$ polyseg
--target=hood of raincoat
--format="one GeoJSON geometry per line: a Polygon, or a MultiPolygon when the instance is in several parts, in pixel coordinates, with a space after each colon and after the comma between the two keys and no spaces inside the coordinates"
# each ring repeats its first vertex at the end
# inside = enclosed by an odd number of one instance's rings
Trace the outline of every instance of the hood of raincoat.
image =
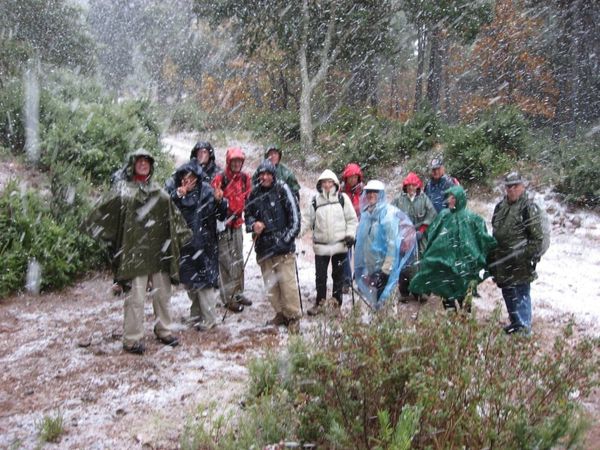
{"type": "Polygon", "coordinates": [[[336,188],[336,191],[339,191],[339,186],[340,184],[338,179],[334,172],[328,169],[327,169],[322,172],[323,173],[319,176],[316,187],[318,192],[322,192],[321,184],[323,180],[331,179],[334,183],[336,188]]]}
{"type": "Polygon", "coordinates": [[[267,146],[267,147],[264,154],[264,158],[267,159],[268,159],[268,155],[271,150],[272,150],[276,151],[279,155],[280,162],[281,162],[282,156],[282,151],[278,146],[274,145],[269,145],[271,146],[267,146]]]}
{"type": "Polygon", "coordinates": [[[270,160],[266,159],[261,162],[256,171],[256,174],[259,175],[264,172],[268,172],[272,174],[274,178],[274,182],[276,179],[276,168],[270,160]]]}
{"type": "Polygon", "coordinates": [[[412,172],[408,172],[410,173],[407,175],[403,181],[402,186],[403,191],[406,192],[406,186],[411,185],[416,185],[417,187],[417,192],[418,192],[423,189],[423,184],[421,180],[416,173],[412,172]]]}
{"type": "Polygon", "coordinates": [[[226,167],[229,168],[231,160],[235,159],[239,159],[242,160],[242,167],[245,160],[245,154],[241,148],[242,147],[232,147],[226,150],[226,167]]]}
{"type": "Polygon", "coordinates": [[[449,195],[453,195],[456,199],[456,207],[453,212],[461,211],[465,209],[467,205],[467,196],[465,190],[460,185],[456,185],[446,190],[444,194],[446,199],[449,195]]]}
{"type": "Polygon", "coordinates": [[[128,159],[126,169],[125,167],[126,178],[128,181],[132,180],[134,173],[134,168],[136,160],[140,157],[144,157],[150,160],[151,167],[148,179],[149,180],[151,179],[154,171],[154,164],[155,160],[153,156],[149,152],[143,148],[139,148],[128,155],[128,159]]]}
{"type": "Polygon", "coordinates": [[[196,160],[192,160],[183,164],[176,169],[175,174],[175,187],[181,186],[182,181],[184,177],[187,173],[191,173],[195,174],[198,179],[197,186],[202,184],[203,171],[201,165],[196,162],[196,160]]]}
{"type": "Polygon", "coordinates": [[[361,169],[359,165],[355,163],[351,163],[347,164],[342,174],[342,181],[346,181],[348,177],[355,175],[359,176],[358,177],[358,183],[361,183],[363,180],[363,175],[361,169]]]}
{"type": "Polygon", "coordinates": [[[209,160],[211,161],[215,161],[215,156],[214,149],[210,142],[204,141],[198,141],[194,146],[192,150],[191,149],[190,159],[195,159],[197,158],[197,154],[201,149],[205,149],[208,150],[209,154],[209,160]]]}

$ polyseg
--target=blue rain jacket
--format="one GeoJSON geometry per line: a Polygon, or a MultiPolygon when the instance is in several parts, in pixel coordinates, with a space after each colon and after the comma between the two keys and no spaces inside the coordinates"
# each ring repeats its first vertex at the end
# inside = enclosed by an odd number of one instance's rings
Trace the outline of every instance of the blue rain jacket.
{"type": "MultiPolygon", "coordinates": [[[[379,309],[387,299],[391,297],[397,284],[401,270],[414,255],[416,244],[416,231],[407,215],[397,208],[387,203],[385,199],[385,191],[380,191],[377,203],[370,212],[368,206],[363,206],[359,223],[354,254],[355,276],[358,291],[375,309],[379,309]],[[370,276],[377,272],[383,272],[389,276],[386,285],[378,298],[377,289],[369,284],[370,276]]],[[[366,201],[362,198],[360,203],[366,205],[366,201]]]]}

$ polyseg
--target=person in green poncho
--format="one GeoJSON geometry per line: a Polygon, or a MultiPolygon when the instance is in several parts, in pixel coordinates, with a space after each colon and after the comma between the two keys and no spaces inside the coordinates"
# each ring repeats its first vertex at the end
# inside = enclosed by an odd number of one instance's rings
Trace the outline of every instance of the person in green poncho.
{"type": "Polygon", "coordinates": [[[463,308],[463,301],[472,282],[480,283],[487,274],[480,278],[480,271],[487,268],[486,263],[487,255],[496,245],[496,240],[488,233],[484,219],[467,209],[467,196],[462,186],[453,186],[445,191],[445,201],[448,207],[441,211],[426,231],[425,236],[428,243],[422,258],[420,270],[411,281],[409,288],[411,292],[418,294],[435,294],[442,297],[443,306],[447,309],[456,309],[456,305],[463,308]]]}
{"type": "Polygon", "coordinates": [[[123,178],[90,214],[84,224],[85,229],[95,238],[104,241],[114,250],[112,264],[115,280],[131,280],[131,289],[124,301],[124,318],[123,349],[129,353],[144,354],[145,348],[143,341],[144,331],[144,303],[148,281],[153,281],[152,303],[157,320],[153,331],[162,344],[174,347],[179,343],[171,331],[172,320],[169,310],[169,302],[171,294],[171,280],[178,280],[180,247],[189,240],[192,234],[185,221],[166,193],[151,179],[154,167],[154,158],[145,149],[138,149],[130,155],[123,178]]]}

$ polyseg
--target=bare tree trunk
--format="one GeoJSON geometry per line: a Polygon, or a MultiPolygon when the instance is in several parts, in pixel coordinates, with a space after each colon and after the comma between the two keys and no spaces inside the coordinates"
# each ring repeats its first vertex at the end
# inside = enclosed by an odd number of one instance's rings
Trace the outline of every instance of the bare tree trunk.
{"type": "Polygon", "coordinates": [[[415,89],[415,97],[413,109],[415,112],[419,110],[422,99],[422,90],[424,71],[425,54],[426,42],[426,36],[423,24],[418,26],[417,54],[417,67],[415,89]]]}
{"type": "Polygon", "coordinates": [[[441,83],[441,78],[442,66],[441,62],[443,49],[441,32],[437,27],[431,35],[430,55],[426,97],[430,105],[434,112],[439,111],[439,103],[441,83]]]}

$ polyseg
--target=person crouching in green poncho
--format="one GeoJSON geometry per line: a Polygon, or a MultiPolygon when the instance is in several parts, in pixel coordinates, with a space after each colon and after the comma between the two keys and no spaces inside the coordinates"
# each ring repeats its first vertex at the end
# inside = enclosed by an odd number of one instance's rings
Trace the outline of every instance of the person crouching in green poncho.
{"type": "Polygon", "coordinates": [[[435,294],[441,297],[445,309],[456,309],[457,305],[462,308],[469,286],[472,282],[479,283],[489,275],[486,270],[481,278],[480,271],[487,268],[486,263],[487,255],[496,245],[496,240],[488,232],[483,218],[467,209],[467,196],[462,186],[453,186],[445,191],[445,196],[447,207],[441,211],[428,228],[425,235],[428,243],[421,260],[421,268],[412,280],[409,286],[410,291],[416,294],[435,294]]]}

